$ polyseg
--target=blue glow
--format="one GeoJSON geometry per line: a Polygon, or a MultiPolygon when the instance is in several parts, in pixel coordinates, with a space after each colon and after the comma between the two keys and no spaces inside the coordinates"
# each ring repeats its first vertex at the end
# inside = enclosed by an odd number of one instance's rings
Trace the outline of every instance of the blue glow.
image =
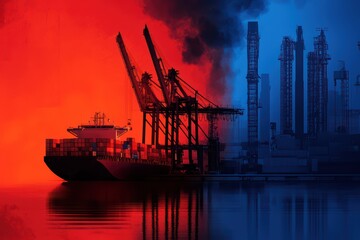
{"type": "MultiPolygon", "coordinates": [[[[329,90],[333,89],[333,71],[338,70],[340,60],[345,61],[348,70],[350,74],[350,109],[355,108],[359,109],[360,105],[359,96],[355,95],[358,91],[353,85],[356,80],[356,76],[360,73],[360,53],[357,44],[360,39],[360,1],[342,1],[338,0],[330,1],[323,0],[303,1],[270,1],[267,11],[256,19],[244,19],[242,16],[242,23],[246,31],[247,27],[247,21],[254,20],[259,22],[260,45],[259,64],[259,75],[266,73],[270,73],[271,95],[271,121],[279,122],[279,88],[280,70],[278,57],[280,53],[280,47],[281,41],[284,36],[289,36],[295,40],[296,36],[296,28],[299,24],[303,27],[305,44],[304,63],[305,120],[307,116],[306,114],[307,68],[307,53],[313,50],[313,38],[319,34],[317,29],[322,28],[326,29],[326,35],[329,47],[329,53],[331,57],[328,67],[328,74],[329,90]]],[[[246,73],[247,60],[246,57],[246,36],[244,36],[242,47],[234,49],[232,56],[231,66],[233,74],[229,76],[227,81],[229,90],[232,96],[231,98],[232,104],[246,109],[247,94],[246,73]]],[[[246,113],[242,118],[242,122],[246,123],[246,113]]],[[[241,125],[246,128],[246,124],[241,125]]]]}

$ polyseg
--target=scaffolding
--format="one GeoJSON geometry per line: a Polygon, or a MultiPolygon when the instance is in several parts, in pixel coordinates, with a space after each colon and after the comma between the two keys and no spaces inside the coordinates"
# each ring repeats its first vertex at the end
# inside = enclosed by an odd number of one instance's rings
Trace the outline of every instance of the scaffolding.
{"type": "Polygon", "coordinates": [[[281,51],[279,59],[280,61],[280,128],[281,134],[288,134],[293,135],[293,130],[292,126],[293,122],[292,115],[293,115],[292,102],[292,79],[293,71],[294,49],[294,42],[288,37],[284,37],[281,46],[281,51]]]}
{"type": "Polygon", "coordinates": [[[330,58],[327,52],[328,48],[323,28],[322,30],[321,28],[319,36],[315,37],[314,42],[314,52],[309,52],[308,55],[308,133],[310,137],[317,137],[321,133],[327,133],[327,122],[328,88],[327,67],[328,61],[330,58]]]}
{"type": "Polygon", "coordinates": [[[334,106],[335,124],[335,132],[342,133],[349,133],[349,73],[346,69],[344,63],[340,69],[341,70],[335,71],[334,72],[334,98],[335,102],[334,106]],[[337,105],[337,82],[340,81],[340,106],[337,105]],[[338,120],[338,111],[340,114],[340,119],[338,123],[338,120]],[[339,110],[338,108],[340,108],[340,112],[339,110]]]}
{"type": "Polygon", "coordinates": [[[247,93],[248,97],[247,101],[248,109],[248,153],[249,165],[253,166],[257,165],[258,153],[258,77],[259,79],[258,70],[259,44],[258,22],[248,22],[247,48],[247,59],[248,63],[247,74],[248,91],[247,93]]]}

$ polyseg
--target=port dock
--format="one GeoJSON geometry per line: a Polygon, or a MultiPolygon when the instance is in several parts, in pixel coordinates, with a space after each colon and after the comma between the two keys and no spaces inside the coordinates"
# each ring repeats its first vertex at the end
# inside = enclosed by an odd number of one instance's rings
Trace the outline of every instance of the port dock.
{"type": "Polygon", "coordinates": [[[340,174],[336,173],[332,174],[326,173],[322,174],[316,173],[317,174],[307,173],[242,173],[238,174],[173,174],[161,176],[153,176],[148,180],[157,181],[162,181],[165,179],[168,181],[360,181],[360,174],[340,174]]]}

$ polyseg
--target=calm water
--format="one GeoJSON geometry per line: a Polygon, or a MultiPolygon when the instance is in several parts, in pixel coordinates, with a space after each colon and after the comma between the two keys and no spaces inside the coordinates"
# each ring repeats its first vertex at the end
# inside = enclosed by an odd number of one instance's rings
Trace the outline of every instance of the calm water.
{"type": "Polygon", "coordinates": [[[36,186],[0,187],[0,239],[113,239],[327,239],[360,239],[360,183],[326,183],[252,182],[248,183],[230,182],[181,183],[103,182],[81,183],[66,183],[57,182],[36,186]]]}

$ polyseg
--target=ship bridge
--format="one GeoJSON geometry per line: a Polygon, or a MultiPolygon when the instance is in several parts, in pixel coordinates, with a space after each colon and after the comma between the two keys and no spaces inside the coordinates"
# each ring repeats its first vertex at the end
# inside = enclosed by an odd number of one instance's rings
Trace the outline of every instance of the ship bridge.
{"type": "Polygon", "coordinates": [[[127,124],[123,127],[116,126],[112,124],[106,124],[106,116],[104,113],[96,112],[93,118],[92,123],[91,125],[89,120],[89,124],[84,125],[80,125],[77,127],[70,127],[66,130],[73,135],[78,138],[102,138],[119,139],[122,135],[131,130],[131,126],[130,119],[127,124]]]}

